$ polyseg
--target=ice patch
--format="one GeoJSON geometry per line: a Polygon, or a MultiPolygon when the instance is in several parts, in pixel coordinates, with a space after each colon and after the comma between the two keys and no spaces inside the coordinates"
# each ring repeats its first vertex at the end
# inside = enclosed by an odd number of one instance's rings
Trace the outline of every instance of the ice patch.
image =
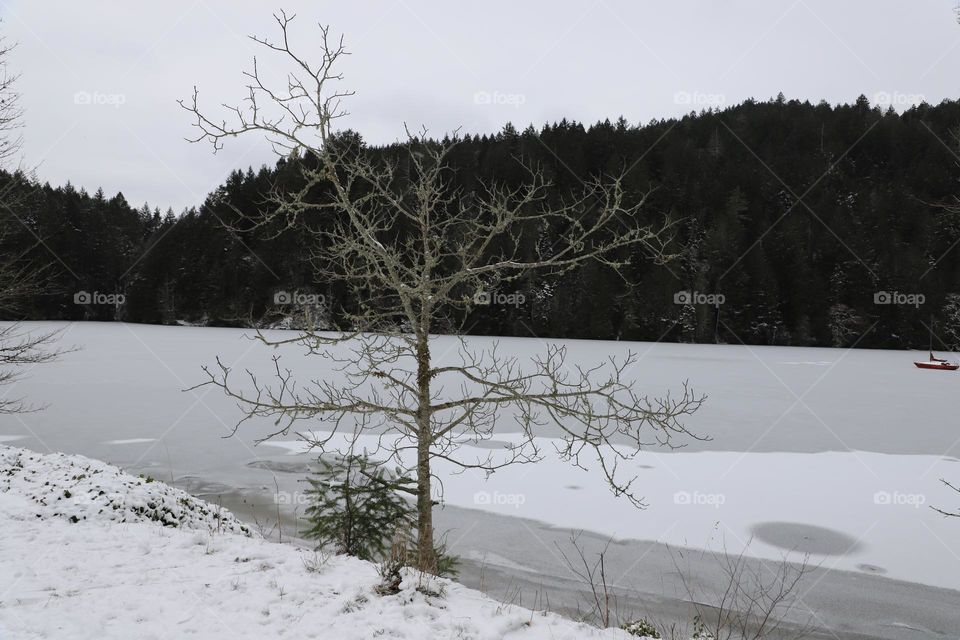
{"type": "Polygon", "coordinates": [[[120,445],[135,444],[148,443],[157,441],[157,438],[132,438],[130,439],[125,439],[111,440],[103,442],[102,444],[109,445],[120,445]]]}
{"type": "Polygon", "coordinates": [[[274,447],[286,450],[288,455],[295,455],[308,453],[310,448],[306,442],[299,440],[292,441],[276,440],[270,440],[265,442],[259,443],[263,446],[267,446],[274,447]]]}
{"type": "Polygon", "coordinates": [[[480,565],[485,565],[528,572],[537,572],[533,568],[517,563],[509,559],[494,553],[475,550],[471,550],[465,554],[466,558],[480,565]]]}
{"type": "MultiPolygon", "coordinates": [[[[841,532],[826,528],[791,522],[767,522],[754,526],[751,531],[759,541],[790,551],[828,556],[843,555],[855,553],[861,550],[862,544],[856,539],[841,532]]],[[[868,566],[860,563],[857,567],[868,566]]]]}

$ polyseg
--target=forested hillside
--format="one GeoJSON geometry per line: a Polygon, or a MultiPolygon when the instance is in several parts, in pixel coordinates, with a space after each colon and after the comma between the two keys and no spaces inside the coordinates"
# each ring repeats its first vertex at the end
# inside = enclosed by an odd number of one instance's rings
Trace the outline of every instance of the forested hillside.
{"type": "MultiPolygon", "coordinates": [[[[553,182],[549,196],[559,201],[583,180],[629,168],[626,183],[634,198],[650,192],[644,210],[651,224],[670,218],[677,224],[668,250],[675,258],[664,266],[637,259],[622,279],[609,269],[594,265],[545,280],[514,282],[482,295],[468,317],[452,319],[474,334],[554,337],[870,347],[926,347],[928,319],[936,318],[939,349],[960,324],[960,267],[960,211],[949,207],[960,193],[957,136],[960,102],[918,106],[900,114],[871,107],[865,98],[841,107],[780,99],[747,103],[732,108],[637,126],[622,120],[586,126],[567,121],[521,132],[509,125],[497,136],[464,136],[451,159],[450,181],[468,195],[481,179],[517,184],[527,176],[517,157],[541,165],[553,182]]],[[[299,186],[298,156],[257,171],[236,172],[198,207],[177,216],[148,207],[134,208],[119,194],[113,197],[38,184],[21,176],[2,176],[8,208],[2,249],[19,256],[22,264],[49,265],[49,287],[4,315],[23,318],[120,320],[149,323],[191,322],[233,326],[275,320],[289,301],[326,323],[337,324],[341,310],[351,306],[344,292],[315,276],[304,237],[296,228],[244,228],[240,213],[269,207],[265,193],[299,186]]],[[[402,160],[401,146],[367,149],[371,155],[402,160]]],[[[524,243],[549,242],[550,228],[532,228],[524,243]]],[[[323,225],[314,218],[297,224],[323,225]]]]}

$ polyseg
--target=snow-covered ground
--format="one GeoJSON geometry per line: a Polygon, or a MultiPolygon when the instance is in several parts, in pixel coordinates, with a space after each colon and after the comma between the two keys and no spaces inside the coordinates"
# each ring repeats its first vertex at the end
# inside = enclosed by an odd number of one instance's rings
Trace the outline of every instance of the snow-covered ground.
{"type": "Polygon", "coordinates": [[[398,594],[380,596],[374,589],[380,581],[375,565],[346,557],[321,558],[311,551],[242,534],[242,525],[228,513],[164,485],[123,474],[118,469],[77,456],[41,455],[0,445],[0,532],[0,638],[18,640],[135,638],[147,640],[174,638],[220,639],[305,638],[367,639],[372,638],[437,638],[545,640],[628,637],[615,629],[604,632],[550,614],[504,605],[457,584],[408,572],[398,594]]]}
{"type": "MultiPolygon", "coordinates": [[[[593,363],[631,348],[642,356],[634,374],[640,388],[656,396],[686,380],[710,398],[689,426],[713,439],[677,452],[643,451],[635,469],[650,508],[639,512],[612,498],[590,473],[551,462],[495,474],[489,481],[474,473],[445,478],[445,499],[452,504],[615,535],[715,549],[723,543],[736,550],[752,537],[751,553],[777,557],[785,551],[809,552],[817,564],[954,588],[960,569],[960,523],[939,517],[930,507],[956,508],[960,500],[938,481],[941,477],[960,482],[960,434],[956,422],[959,373],[920,371],[912,366],[915,353],[888,351],[567,341],[571,361],[593,363]]],[[[7,393],[51,404],[44,412],[0,418],[0,440],[39,451],[58,450],[98,457],[185,486],[215,486],[216,492],[265,490],[296,494],[309,456],[296,453],[296,442],[276,443],[285,448],[251,445],[271,424],[247,423],[236,437],[224,439],[240,415],[233,403],[211,388],[180,392],[202,380],[200,364],[212,364],[217,355],[232,366],[264,371],[273,352],[245,338],[243,330],[79,323],[64,326],[63,344],[84,347],[55,364],[36,368],[7,393]]],[[[284,360],[302,380],[329,375],[328,364],[287,349],[284,360]]],[[[541,352],[545,342],[535,339],[503,339],[500,347],[519,356],[541,352]]],[[[433,352],[446,361],[455,357],[454,340],[438,337],[433,352]]],[[[509,442],[510,432],[496,438],[509,442]]]]}

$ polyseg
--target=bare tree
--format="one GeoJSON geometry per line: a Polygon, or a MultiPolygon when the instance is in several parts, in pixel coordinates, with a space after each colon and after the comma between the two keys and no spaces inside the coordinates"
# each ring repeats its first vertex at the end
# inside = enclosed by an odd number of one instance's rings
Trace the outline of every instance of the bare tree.
{"type": "Polygon", "coordinates": [[[257,335],[267,345],[295,344],[335,362],[338,375],[303,386],[274,358],[274,380],[265,383],[249,370],[239,387],[229,366],[219,361],[202,384],[218,386],[244,409],[245,419],[269,417],[278,425],[268,437],[289,433],[298,421],[322,418],[329,423],[324,433],[298,433],[321,452],[345,453],[364,435],[374,437],[381,454],[408,467],[417,480],[417,568],[434,571],[432,506],[441,488],[432,472],[436,461],[485,472],[542,459],[534,434],[548,424],[563,436],[557,454],[576,465],[596,464],[616,494],[643,505],[621,465],[643,446],[656,443],[675,446],[675,437],[689,433],[680,421],[703,403],[684,383],[680,396],[651,399],[638,392],[628,375],[639,359],[634,353],[590,367],[568,363],[564,346],[552,345],[527,363],[493,345],[480,349],[461,337],[455,364],[439,364],[431,349],[439,332],[456,333],[480,297],[516,279],[559,274],[592,261],[620,270],[639,254],[660,262],[670,259],[664,249],[673,227],[669,220],[655,226],[641,223],[646,195],[628,195],[622,176],[588,179],[582,191],[560,200],[548,197],[552,184],[540,167],[525,165],[527,179],[517,186],[491,182],[469,189],[456,188],[450,158],[459,140],[436,142],[420,131],[386,153],[367,149],[356,136],[334,132],[334,124],[346,115],[341,102],[353,93],[342,89],[337,65],[347,53],[343,43],[321,25],[322,55],[313,63],[291,46],[291,15],[275,15],[282,39],[277,42],[254,36],[252,40],[293,67],[279,87],[268,83],[254,58],[245,103],[228,109],[227,119],[209,118],[199,106],[198,91],[180,105],[191,113],[199,133],[191,142],[207,141],[218,151],[227,139],[249,133],[265,135],[279,154],[290,157],[303,171],[303,187],[270,193],[269,213],[242,216],[245,229],[294,229],[310,235],[311,259],[319,281],[343,283],[351,292],[350,308],[343,310],[345,331],[334,334],[308,330],[286,340],[257,335]],[[522,436],[505,450],[474,459],[464,455],[460,446],[488,439],[508,415],[522,436]]]}
{"type": "Polygon", "coordinates": [[[15,47],[4,38],[0,36],[0,166],[6,167],[19,153],[22,146],[22,137],[19,132],[22,127],[22,117],[23,113],[19,103],[19,95],[15,87],[18,76],[10,72],[7,62],[10,54],[15,47]]]}
{"type": "MultiPolygon", "coordinates": [[[[59,335],[60,331],[51,331],[36,333],[29,333],[18,324],[8,324],[0,326],[0,387],[11,385],[21,378],[23,367],[30,367],[53,360],[63,352],[50,349],[51,345],[59,335]]],[[[4,393],[0,398],[0,415],[31,412],[39,408],[28,404],[20,397],[8,397],[4,393]]]]}
{"type": "Polygon", "coordinates": [[[612,538],[607,541],[603,549],[596,555],[596,559],[591,561],[579,540],[581,532],[573,532],[570,537],[570,543],[574,551],[570,556],[559,544],[555,544],[566,568],[586,589],[586,605],[582,610],[578,602],[576,620],[588,621],[601,628],[609,628],[617,623],[618,600],[614,590],[615,586],[608,579],[606,560],[612,538]]]}
{"type": "MultiPolygon", "coordinates": [[[[0,261],[0,319],[10,320],[20,317],[23,302],[41,293],[47,269],[27,257],[36,244],[24,248],[15,238],[14,230],[22,224],[14,209],[23,201],[14,196],[27,180],[19,169],[0,189],[0,261]]],[[[49,348],[60,331],[50,331],[31,334],[17,323],[0,325],[0,387],[11,385],[22,375],[24,368],[53,360],[59,353],[49,348]]],[[[19,95],[15,88],[16,75],[9,72],[8,61],[13,46],[0,36],[0,169],[7,169],[20,152],[22,141],[19,131],[22,125],[22,111],[19,105],[19,95]]],[[[9,398],[4,393],[0,398],[0,415],[26,412],[34,409],[21,398],[9,398]]]]}
{"type": "MultiPolygon", "coordinates": [[[[945,516],[960,518],[960,509],[953,511],[942,508],[931,506],[935,511],[945,516]]],[[[955,485],[945,479],[939,480],[948,488],[956,493],[960,494],[960,486],[955,485]]]]}
{"type": "Polygon", "coordinates": [[[746,557],[749,541],[739,553],[731,553],[725,548],[717,555],[718,565],[724,579],[717,590],[705,592],[697,588],[699,581],[690,571],[680,567],[676,556],[671,551],[671,556],[688,598],[696,611],[694,637],[718,640],[761,640],[771,637],[801,639],[812,634],[814,613],[810,612],[800,624],[789,625],[786,619],[803,603],[800,591],[804,578],[811,572],[806,555],[799,564],[791,563],[786,555],[778,562],[746,557]]]}
{"type": "Polygon", "coordinates": [[[573,533],[568,541],[573,550],[570,554],[557,543],[557,549],[564,565],[578,583],[583,584],[582,603],[577,604],[577,619],[605,628],[616,626],[633,634],[646,636],[645,631],[652,631],[670,638],[692,638],[696,640],[761,640],[772,637],[801,639],[812,633],[813,612],[798,624],[788,621],[802,604],[800,591],[805,577],[810,571],[806,555],[798,565],[793,563],[786,557],[777,562],[746,557],[749,542],[739,554],[732,554],[725,548],[718,554],[703,553],[704,557],[715,556],[720,576],[716,587],[707,588],[713,581],[709,574],[694,573],[690,566],[681,567],[682,551],[668,550],[687,603],[691,610],[692,620],[671,622],[632,616],[627,604],[631,591],[611,582],[608,571],[610,540],[593,556],[589,555],[580,541],[580,533],[573,533]]]}

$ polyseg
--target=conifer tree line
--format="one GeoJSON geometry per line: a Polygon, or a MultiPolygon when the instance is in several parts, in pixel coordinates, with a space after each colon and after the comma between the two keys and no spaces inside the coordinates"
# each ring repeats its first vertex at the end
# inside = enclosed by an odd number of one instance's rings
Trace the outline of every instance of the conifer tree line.
{"type": "MultiPolygon", "coordinates": [[[[647,197],[640,214],[650,223],[672,220],[675,228],[666,251],[676,257],[663,266],[635,259],[622,275],[593,264],[555,276],[498,283],[494,291],[479,292],[474,308],[452,325],[482,335],[795,345],[926,348],[930,319],[934,320],[934,349],[960,349],[960,208],[960,101],[924,104],[900,113],[873,106],[862,96],[853,104],[833,106],[779,97],[637,126],[620,119],[586,126],[570,120],[521,131],[508,124],[498,135],[463,135],[449,158],[454,181],[468,195],[482,180],[521,185],[528,175],[520,157],[543,168],[552,185],[547,197],[561,201],[592,177],[617,174],[629,167],[623,186],[636,199],[647,197]]],[[[69,184],[56,188],[17,173],[0,173],[0,189],[14,195],[1,249],[21,261],[52,264],[46,287],[7,319],[110,320],[167,324],[180,322],[227,326],[264,325],[294,309],[333,328],[351,307],[346,291],[324,282],[311,271],[304,234],[288,228],[243,227],[246,219],[270,206],[268,194],[300,188],[297,163],[311,161],[294,154],[260,170],[236,171],[199,206],[180,213],[130,205],[122,194],[88,193],[69,184]]],[[[396,146],[367,146],[358,133],[341,132],[337,143],[352,145],[361,153],[401,158],[396,146]]],[[[530,229],[526,243],[548,242],[555,229],[530,229]]],[[[324,225],[321,216],[301,223],[324,225]]]]}

